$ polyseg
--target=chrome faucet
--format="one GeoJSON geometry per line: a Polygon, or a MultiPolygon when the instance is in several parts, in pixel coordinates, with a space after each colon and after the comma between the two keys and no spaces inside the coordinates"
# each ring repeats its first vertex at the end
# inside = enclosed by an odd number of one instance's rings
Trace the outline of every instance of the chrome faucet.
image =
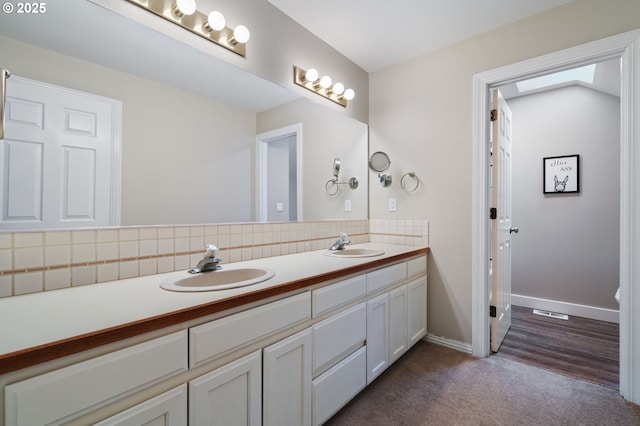
{"type": "Polygon", "coordinates": [[[345,233],[341,233],[339,239],[331,246],[329,250],[331,251],[344,250],[346,245],[350,244],[350,242],[347,238],[347,234],[345,233]]]}
{"type": "Polygon", "coordinates": [[[194,274],[221,269],[219,265],[223,260],[216,256],[219,250],[215,245],[208,245],[206,253],[203,259],[199,261],[196,267],[188,270],[189,273],[194,274]]]}

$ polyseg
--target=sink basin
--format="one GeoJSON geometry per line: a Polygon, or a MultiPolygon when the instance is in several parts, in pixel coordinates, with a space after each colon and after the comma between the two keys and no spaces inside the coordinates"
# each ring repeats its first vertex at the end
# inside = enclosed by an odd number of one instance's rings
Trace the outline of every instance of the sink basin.
{"type": "Polygon", "coordinates": [[[373,257],[383,255],[384,251],[377,250],[365,248],[347,248],[343,250],[332,251],[328,250],[322,253],[328,256],[335,257],[349,258],[368,257],[373,257]]]}
{"type": "Polygon", "coordinates": [[[166,290],[181,292],[196,292],[220,290],[231,289],[255,284],[266,281],[274,276],[275,272],[266,268],[229,268],[195,274],[187,274],[187,276],[171,278],[165,280],[161,282],[160,287],[166,290]]]}

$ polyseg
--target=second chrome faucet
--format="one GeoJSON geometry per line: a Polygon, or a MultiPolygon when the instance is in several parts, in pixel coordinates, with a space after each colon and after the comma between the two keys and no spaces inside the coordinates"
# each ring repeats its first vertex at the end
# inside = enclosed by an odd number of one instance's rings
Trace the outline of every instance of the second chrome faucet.
{"type": "Polygon", "coordinates": [[[217,258],[218,248],[214,245],[208,245],[206,253],[203,259],[198,262],[197,266],[187,271],[192,274],[197,274],[203,272],[214,271],[222,268],[218,265],[223,261],[218,256],[217,258]]]}

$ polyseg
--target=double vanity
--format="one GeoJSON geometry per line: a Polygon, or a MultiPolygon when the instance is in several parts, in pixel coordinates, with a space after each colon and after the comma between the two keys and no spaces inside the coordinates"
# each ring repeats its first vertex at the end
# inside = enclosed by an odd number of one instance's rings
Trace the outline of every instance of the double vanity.
{"type": "Polygon", "coordinates": [[[182,271],[28,295],[0,300],[0,384],[3,388],[2,417],[5,425],[83,424],[120,425],[162,424],[167,425],[237,425],[321,425],[427,333],[427,247],[364,243],[334,252],[324,250],[293,254],[225,265],[220,270],[193,274],[182,271]]]}

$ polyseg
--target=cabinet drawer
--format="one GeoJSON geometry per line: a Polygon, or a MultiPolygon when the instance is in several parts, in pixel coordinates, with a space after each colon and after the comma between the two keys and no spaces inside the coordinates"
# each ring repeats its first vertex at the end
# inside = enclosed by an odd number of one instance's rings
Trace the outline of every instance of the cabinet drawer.
{"type": "Polygon", "coordinates": [[[363,347],[314,380],[312,387],[312,399],[313,425],[319,425],[326,421],[366,386],[366,347],[363,347]]]}
{"type": "Polygon", "coordinates": [[[29,426],[53,423],[71,419],[154,383],[183,371],[187,370],[187,331],[181,331],[51,372],[9,385],[5,388],[6,426],[21,425],[29,426]]]}
{"type": "Polygon", "coordinates": [[[334,359],[359,343],[364,342],[366,338],[366,302],[360,304],[318,323],[313,326],[313,342],[314,354],[313,361],[314,373],[334,359]]]}
{"type": "Polygon", "coordinates": [[[187,418],[187,385],[185,384],[179,387],[166,392],[96,424],[93,426],[137,426],[141,425],[174,426],[184,426],[185,419],[187,418]]]}
{"type": "Polygon", "coordinates": [[[331,310],[347,304],[358,299],[366,295],[366,275],[363,275],[351,278],[313,291],[312,298],[313,316],[315,317],[331,310]]]}
{"type": "Polygon", "coordinates": [[[407,267],[406,262],[403,262],[374,271],[367,274],[367,292],[372,293],[383,288],[388,287],[406,280],[407,276],[407,267]]]}
{"type": "Polygon", "coordinates": [[[421,257],[407,261],[407,267],[408,277],[409,279],[420,276],[425,274],[427,270],[427,261],[426,256],[421,256],[421,257]]]}
{"type": "Polygon", "coordinates": [[[274,302],[198,326],[189,329],[189,357],[190,367],[196,366],[224,354],[239,348],[254,341],[283,330],[298,323],[311,318],[311,296],[309,291],[298,295],[274,302]]]}

